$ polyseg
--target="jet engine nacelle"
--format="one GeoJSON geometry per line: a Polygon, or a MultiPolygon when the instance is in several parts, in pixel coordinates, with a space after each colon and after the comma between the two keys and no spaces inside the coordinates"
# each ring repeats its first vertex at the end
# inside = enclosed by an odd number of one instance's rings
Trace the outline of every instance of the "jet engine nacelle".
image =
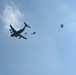
{"type": "Polygon", "coordinates": [[[11,33],[13,33],[12,31],[11,33]]]}
{"type": "Polygon", "coordinates": [[[13,31],[11,29],[8,31],[13,31]]]}
{"type": "Polygon", "coordinates": [[[19,39],[21,38],[20,36],[19,39]]]}

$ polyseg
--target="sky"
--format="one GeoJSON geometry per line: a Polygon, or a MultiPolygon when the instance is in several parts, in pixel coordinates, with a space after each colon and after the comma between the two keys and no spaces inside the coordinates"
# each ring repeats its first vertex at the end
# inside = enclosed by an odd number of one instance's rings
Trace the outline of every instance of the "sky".
{"type": "Polygon", "coordinates": [[[3,0],[1,1],[0,2],[0,41],[0,75],[76,75],[76,8],[75,10],[76,5],[76,1],[74,0],[22,0],[3,0]],[[31,25],[31,29],[27,28],[26,27],[25,31],[21,34],[29,39],[26,40],[22,38],[20,40],[19,37],[10,37],[11,34],[9,30],[10,28],[9,26],[10,24],[17,30],[24,27],[24,23],[22,22],[26,22],[30,27],[31,25]],[[33,32],[36,31],[36,33],[35,35],[31,35],[32,31],[33,32]],[[62,29],[60,26],[62,23],[64,26],[62,29]],[[23,34],[26,32],[29,34],[27,36],[23,34]]]}

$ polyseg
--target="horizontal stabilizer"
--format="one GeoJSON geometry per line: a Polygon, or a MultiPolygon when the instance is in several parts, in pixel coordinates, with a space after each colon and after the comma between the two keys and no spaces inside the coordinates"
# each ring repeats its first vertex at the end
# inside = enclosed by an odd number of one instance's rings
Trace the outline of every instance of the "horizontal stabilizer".
{"type": "Polygon", "coordinates": [[[28,26],[24,21],[25,26],[29,28],[30,28],[32,27],[28,26]]]}

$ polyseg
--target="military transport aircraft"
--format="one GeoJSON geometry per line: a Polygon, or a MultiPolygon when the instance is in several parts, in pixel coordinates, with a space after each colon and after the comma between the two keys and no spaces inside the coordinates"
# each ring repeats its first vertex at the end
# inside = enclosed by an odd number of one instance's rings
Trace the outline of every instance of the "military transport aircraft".
{"type": "Polygon", "coordinates": [[[12,28],[8,31],[11,31],[11,37],[18,37],[19,35],[19,40],[21,38],[28,39],[20,34],[25,30],[26,27],[30,28],[32,27],[28,26],[24,21],[25,26],[21,29],[17,31],[11,26],[13,25],[10,25],[10,28],[12,28]]]}

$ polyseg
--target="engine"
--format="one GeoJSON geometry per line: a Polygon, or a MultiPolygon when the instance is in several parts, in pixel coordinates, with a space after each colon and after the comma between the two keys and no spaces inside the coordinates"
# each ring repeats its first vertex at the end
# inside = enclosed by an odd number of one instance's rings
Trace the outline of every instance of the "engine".
{"type": "Polygon", "coordinates": [[[19,39],[21,38],[20,36],[19,39]]]}

